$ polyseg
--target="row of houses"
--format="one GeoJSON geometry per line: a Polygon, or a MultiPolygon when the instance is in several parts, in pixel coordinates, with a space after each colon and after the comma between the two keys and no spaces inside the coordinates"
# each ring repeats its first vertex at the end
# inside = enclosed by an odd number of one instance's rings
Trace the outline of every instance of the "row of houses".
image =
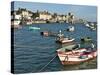
{"type": "Polygon", "coordinates": [[[71,15],[60,15],[56,13],[50,14],[52,13],[48,13],[48,11],[44,11],[42,12],[38,12],[39,14],[38,18],[37,16],[36,19],[43,20],[47,20],[51,22],[59,22],[63,21],[66,22],[64,21],[69,22],[73,22],[74,20],[74,15],[71,14],[73,13],[68,13],[71,15]]]}
{"type": "Polygon", "coordinates": [[[60,15],[56,13],[50,13],[47,11],[38,11],[38,10],[35,12],[30,11],[26,9],[20,8],[19,9],[15,11],[11,11],[11,25],[27,24],[37,23],[41,23],[44,22],[42,23],[56,22],[62,22],[73,23],[75,19],[75,16],[71,13],[66,14],[68,15],[60,15]]]}

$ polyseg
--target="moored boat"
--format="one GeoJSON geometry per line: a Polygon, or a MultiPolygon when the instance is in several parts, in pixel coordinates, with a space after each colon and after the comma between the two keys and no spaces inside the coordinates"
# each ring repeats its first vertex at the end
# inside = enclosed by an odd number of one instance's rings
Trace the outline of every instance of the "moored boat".
{"type": "Polygon", "coordinates": [[[61,30],[60,30],[58,35],[56,39],[56,42],[64,44],[65,43],[73,42],[75,39],[70,37],[64,37],[64,34],[61,33],[61,30]]]}
{"type": "Polygon", "coordinates": [[[38,27],[34,27],[30,26],[29,29],[32,30],[40,30],[40,28],[38,27]]]}
{"type": "Polygon", "coordinates": [[[44,36],[49,36],[49,32],[48,31],[44,31],[39,33],[44,36]]]}
{"type": "Polygon", "coordinates": [[[71,45],[64,47],[57,50],[57,53],[60,60],[63,66],[64,65],[71,65],[80,64],[80,63],[88,61],[95,58],[97,55],[97,51],[92,49],[80,48],[79,46],[81,45],[71,45]]]}
{"type": "Polygon", "coordinates": [[[57,33],[49,31],[43,31],[39,33],[44,36],[49,36],[56,37],[57,35],[57,33]]]}
{"type": "Polygon", "coordinates": [[[96,30],[96,28],[92,28],[92,30],[96,30]]]}
{"type": "Polygon", "coordinates": [[[63,43],[61,44],[72,42],[76,39],[72,38],[62,37],[63,38],[58,37],[56,40],[56,42],[63,43]]]}
{"type": "Polygon", "coordinates": [[[67,30],[68,31],[73,32],[75,30],[74,26],[69,26],[67,30]]]}
{"type": "Polygon", "coordinates": [[[80,41],[85,42],[92,42],[92,39],[89,37],[85,37],[80,39],[82,40],[80,41]]]}
{"type": "Polygon", "coordinates": [[[90,26],[87,22],[85,25],[86,27],[90,27],[90,26]]]}
{"type": "Polygon", "coordinates": [[[12,19],[11,22],[11,28],[13,28],[17,29],[21,28],[21,24],[20,26],[21,21],[18,19],[12,19]]]}

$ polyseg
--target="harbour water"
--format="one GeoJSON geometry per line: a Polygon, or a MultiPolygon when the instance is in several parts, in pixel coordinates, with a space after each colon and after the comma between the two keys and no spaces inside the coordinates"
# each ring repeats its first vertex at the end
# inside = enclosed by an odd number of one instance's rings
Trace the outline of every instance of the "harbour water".
{"type": "MultiPolygon", "coordinates": [[[[70,36],[75,38],[76,42],[80,43],[80,38],[82,37],[86,37],[88,36],[92,38],[93,40],[94,45],[95,43],[95,47],[97,47],[97,31],[93,31],[85,26],[84,24],[77,24],[73,25],[75,26],[75,31],[73,32],[69,32],[65,30],[68,28],[69,24],[63,23],[53,23],[49,24],[34,24],[30,26],[38,27],[41,29],[39,30],[29,30],[29,26],[25,25],[20,29],[15,29],[14,32],[14,73],[26,73],[39,72],[39,70],[43,67],[56,55],[57,55],[56,50],[62,47],[64,45],[58,44],[55,42],[55,37],[44,37],[40,35],[40,32],[45,30],[49,30],[55,32],[59,32],[57,31],[62,30],[62,34],[63,32],[66,36],[70,36]]],[[[91,61],[83,63],[78,65],[68,66],[63,66],[59,60],[59,59],[57,56],[45,69],[40,72],[44,72],[61,71],[75,70],[92,69],[96,69],[97,67],[97,60],[95,59],[91,61]]],[[[88,43],[81,43],[87,46],[90,46],[90,44],[88,43]]]]}

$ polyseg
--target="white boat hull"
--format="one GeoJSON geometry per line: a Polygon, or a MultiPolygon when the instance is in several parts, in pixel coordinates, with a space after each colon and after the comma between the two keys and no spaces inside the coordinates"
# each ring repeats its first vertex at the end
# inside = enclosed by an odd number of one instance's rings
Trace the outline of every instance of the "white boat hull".
{"type": "Polygon", "coordinates": [[[62,40],[58,40],[56,41],[63,44],[64,43],[66,43],[72,42],[76,39],[71,39],[65,38],[62,40]]]}
{"type": "Polygon", "coordinates": [[[82,62],[88,61],[95,58],[97,56],[97,52],[91,52],[90,54],[86,55],[86,58],[82,59],[83,58],[79,58],[83,52],[84,51],[86,51],[86,49],[79,49],[81,50],[76,50],[75,52],[75,50],[68,52],[62,52],[58,50],[58,52],[57,50],[58,56],[60,60],[63,65],[71,65],[78,64],[82,62]]]}

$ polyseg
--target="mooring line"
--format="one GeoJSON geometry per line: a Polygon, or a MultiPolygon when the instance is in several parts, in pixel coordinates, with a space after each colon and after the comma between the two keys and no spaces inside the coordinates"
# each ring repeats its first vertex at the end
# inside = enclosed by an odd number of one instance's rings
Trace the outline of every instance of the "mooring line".
{"type": "Polygon", "coordinates": [[[46,68],[56,57],[58,55],[55,55],[46,65],[39,70],[39,72],[40,72],[46,68]]]}

